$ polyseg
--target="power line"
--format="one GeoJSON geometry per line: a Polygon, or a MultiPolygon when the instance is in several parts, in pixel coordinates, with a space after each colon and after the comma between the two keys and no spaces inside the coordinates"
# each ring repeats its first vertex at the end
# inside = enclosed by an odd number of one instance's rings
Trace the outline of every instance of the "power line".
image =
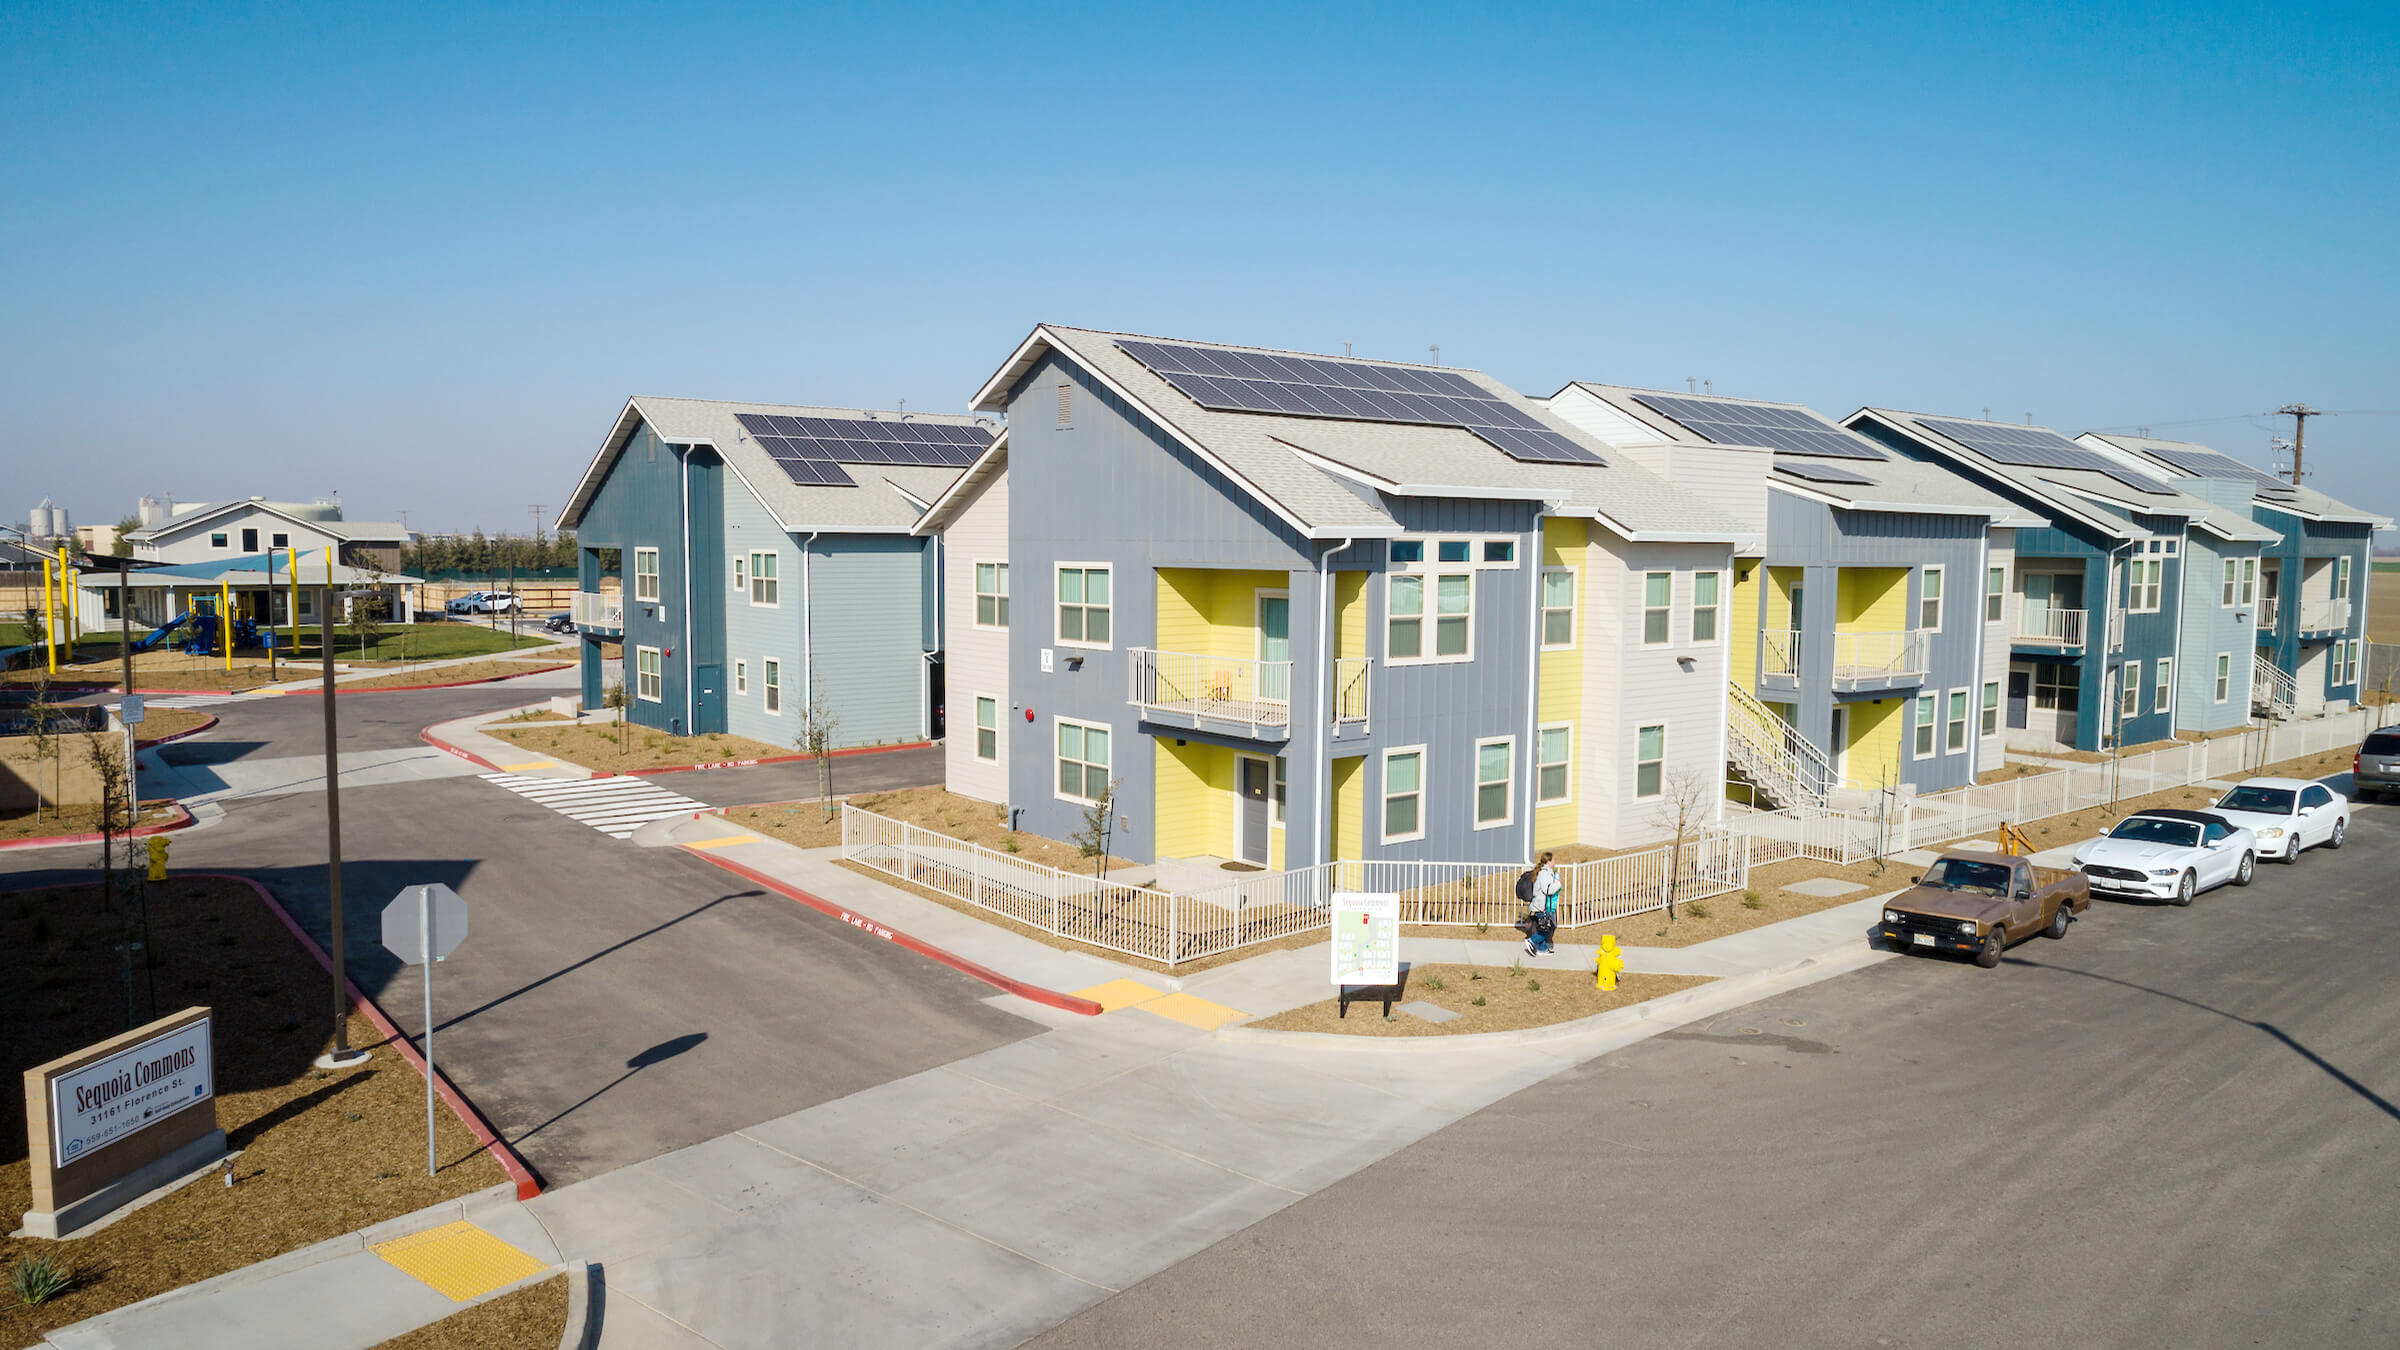
{"type": "Polygon", "coordinates": [[[2295,437],[2292,448],[2291,481],[2295,486],[2299,485],[2303,476],[2303,463],[2306,421],[2309,417],[2327,415],[2323,410],[2312,409],[2303,403],[2290,403],[2277,410],[2278,415],[2288,415],[2294,419],[2295,437]]]}

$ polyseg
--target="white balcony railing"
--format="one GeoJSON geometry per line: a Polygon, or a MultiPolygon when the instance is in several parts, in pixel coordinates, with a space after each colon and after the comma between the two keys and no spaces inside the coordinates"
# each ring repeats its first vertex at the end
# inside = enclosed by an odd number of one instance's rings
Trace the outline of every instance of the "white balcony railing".
{"type": "Polygon", "coordinates": [[[580,628],[597,632],[620,633],[624,630],[622,596],[619,592],[601,593],[578,593],[574,598],[572,609],[573,622],[580,628]]]}
{"type": "Polygon", "coordinates": [[[1292,663],[1133,648],[1130,652],[1130,700],[1154,718],[1182,721],[1197,728],[1203,722],[1245,724],[1255,731],[1289,727],[1292,663]]]}
{"type": "Polygon", "coordinates": [[[2018,643],[2032,645],[2053,645],[2063,648],[2079,648],[2084,646],[2088,611],[2026,607],[2020,609],[2017,636],[2018,643]]]}
{"type": "Polygon", "coordinates": [[[1928,647],[1923,630],[1881,632],[1838,632],[1832,635],[1833,651],[1832,684],[1838,689],[1857,689],[1919,684],[1928,671],[1928,647]]]}
{"type": "Polygon", "coordinates": [[[2272,631],[2278,627],[2280,615],[2280,602],[2278,597],[2269,596],[2259,602],[2259,627],[2265,630],[2272,631]]]}
{"type": "Polygon", "coordinates": [[[1369,720],[1371,658],[1338,658],[1336,662],[1333,701],[1333,720],[1336,725],[1355,723],[1364,724],[1369,720]]]}
{"type": "Polygon", "coordinates": [[[1762,645],[1762,675],[1770,677],[1797,678],[1800,672],[1800,660],[1802,635],[1797,631],[1765,632],[1762,645]]]}
{"type": "Polygon", "coordinates": [[[2349,627],[2351,602],[2344,598],[2304,601],[2301,612],[2301,630],[2307,632],[2342,631],[2349,627]]]}

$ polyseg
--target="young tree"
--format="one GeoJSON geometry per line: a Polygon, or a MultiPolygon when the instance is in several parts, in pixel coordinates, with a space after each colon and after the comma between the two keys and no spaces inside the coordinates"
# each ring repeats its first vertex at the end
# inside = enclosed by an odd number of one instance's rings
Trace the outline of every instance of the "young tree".
{"type": "Polygon", "coordinates": [[[85,737],[85,750],[88,763],[99,783],[101,799],[97,814],[97,831],[101,837],[101,864],[103,875],[103,909],[109,908],[115,894],[115,857],[120,841],[125,840],[135,824],[132,804],[129,800],[130,785],[122,745],[114,735],[96,734],[85,737]]]}
{"type": "Polygon", "coordinates": [[[128,536],[142,528],[139,514],[130,514],[116,523],[113,546],[110,554],[115,557],[128,558],[133,556],[133,546],[128,536]]]}
{"type": "Polygon", "coordinates": [[[626,710],[629,702],[626,687],[622,682],[606,686],[602,700],[603,706],[615,714],[617,731],[617,749],[621,760],[625,747],[626,710]]]}
{"type": "Polygon", "coordinates": [[[1096,859],[1096,878],[1105,879],[1115,816],[1112,805],[1123,780],[1113,779],[1108,782],[1099,798],[1085,808],[1082,814],[1083,826],[1071,838],[1081,857],[1096,859]]]}
{"type": "Polygon", "coordinates": [[[816,761],[821,808],[824,819],[831,819],[835,811],[831,790],[831,752],[839,722],[826,698],[821,680],[816,680],[803,715],[797,746],[816,761]]]}
{"type": "Polygon", "coordinates": [[[1669,921],[1675,920],[1682,879],[1681,866],[1686,842],[1717,817],[1721,788],[1711,776],[1689,768],[1678,768],[1666,773],[1655,815],[1661,830],[1672,834],[1673,844],[1665,870],[1665,902],[1669,921]]]}
{"type": "Polygon", "coordinates": [[[382,633],[388,604],[383,592],[384,574],[371,564],[367,567],[373,592],[353,593],[346,626],[359,645],[359,654],[362,661],[368,659],[369,648],[382,633]]]}

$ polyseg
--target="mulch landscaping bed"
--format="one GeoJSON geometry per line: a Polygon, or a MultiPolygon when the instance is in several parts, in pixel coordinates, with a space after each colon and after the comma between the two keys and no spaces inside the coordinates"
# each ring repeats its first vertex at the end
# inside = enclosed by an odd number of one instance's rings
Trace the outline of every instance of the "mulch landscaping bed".
{"type": "MultiPolygon", "coordinates": [[[[1031,833],[1007,829],[1007,811],[999,805],[954,794],[939,786],[930,786],[855,796],[847,799],[859,809],[916,826],[951,839],[990,848],[1030,862],[1079,873],[1093,873],[1098,860],[1082,856],[1074,845],[1031,833]]],[[[722,813],[735,823],[801,847],[827,847],[841,843],[841,815],[838,804],[829,820],[822,805],[812,799],[735,808],[722,813]]],[[[837,758],[832,772],[835,792],[841,790],[843,767],[837,758]]],[[[1110,859],[1111,873],[1138,866],[1123,859],[1110,859]]],[[[1228,882],[1239,879],[1239,874],[1226,873],[1228,882]]]]}
{"type": "Polygon", "coordinates": [[[137,744],[146,746],[196,729],[215,721],[215,715],[204,710],[184,708],[145,709],[145,717],[136,727],[137,744]]]}
{"type": "Polygon", "coordinates": [[[1388,1037],[1448,1036],[1529,1028],[1577,1020],[1710,982],[1707,976],[1620,974],[1615,991],[1599,990],[1591,973],[1434,964],[1409,968],[1389,1022],[1383,1018],[1381,1000],[1352,999],[1347,1017],[1339,1016],[1339,1001],[1331,998],[1246,1024],[1258,1029],[1388,1037]],[[1400,1002],[1424,1001],[1461,1015],[1446,1022],[1429,1021],[1399,1009],[1400,1002]]]}
{"type": "Polygon", "coordinates": [[[545,670],[565,668],[565,664],[553,660],[544,665],[523,658],[505,658],[443,666],[419,667],[363,680],[337,682],[337,692],[342,693],[371,689],[451,684],[502,679],[537,673],[545,670]]]}
{"type": "Polygon", "coordinates": [[[478,1350],[555,1350],[564,1336],[569,1310],[568,1278],[559,1275],[469,1308],[416,1331],[381,1343],[373,1350],[456,1350],[470,1346],[478,1350]]]}
{"type": "MultiPolygon", "coordinates": [[[[132,988],[139,1022],[198,1004],[213,1008],[218,1120],[239,1154],[232,1189],[209,1176],[96,1231],[59,1241],[0,1238],[0,1267],[41,1254],[71,1266],[76,1283],[66,1293],[37,1306],[0,1306],[0,1346],[28,1345],[52,1329],[298,1248],[509,1180],[501,1167],[447,1109],[437,1117],[438,1177],[425,1176],[424,1081],[396,1051],[384,1047],[351,1071],[318,1071],[311,1061],[330,1047],[330,977],[246,885],[192,877],[150,884],[147,911],[156,1014],[138,964],[132,988]]],[[[139,927],[128,903],[103,912],[97,883],[0,895],[0,952],[8,953],[7,978],[0,980],[0,1064],[11,1090],[0,1094],[0,1215],[13,1222],[31,1203],[21,1072],[127,1029],[127,988],[117,946],[139,927]]],[[[353,1013],[347,1027],[352,1046],[378,1047],[383,1036],[368,1018],[353,1013]]]]}
{"type": "MultiPolygon", "coordinates": [[[[621,750],[616,725],[523,726],[503,723],[483,727],[487,733],[563,761],[599,771],[634,773],[662,768],[795,756],[801,752],[793,746],[780,746],[726,733],[681,737],[639,726],[626,726],[621,750]]],[[[840,771],[838,765],[835,774],[838,786],[840,771]]],[[[506,673],[527,673],[521,669],[506,673]]]]}
{"type": "MultiPolygon", "coordinates": [[[[0,814],[0,842],[96,833],[99,827],[100,807],[94,805],[44,809],[39,815],[31,812],[0,814]]],[[[180,818],[181,810],[171,804],[153,803],[145,806],[137,827],[164,824],[180,818]]],[[[99,847],[95,840],[90,846],[95,850],[99,847]]],[[[146,847],[137,841],[136,848],[146,847]]]]}

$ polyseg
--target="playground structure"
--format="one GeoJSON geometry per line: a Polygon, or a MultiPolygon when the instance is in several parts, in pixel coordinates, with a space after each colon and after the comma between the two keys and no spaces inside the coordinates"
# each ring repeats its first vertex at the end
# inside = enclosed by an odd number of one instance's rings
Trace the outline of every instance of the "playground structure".
{"type": "MultiPolygon", "coordinates": [[[[153,632],[145,642],[151,642],[183,625],[189,630],[173,640],[171,649],[189,654],[202,655],[230,654],[220,645],[223,634],[217,603],[206,599],[197,599],[190,610],[153,632]]],[[[272,649],[277,645],[272,627],[263,627],[253,619],[237,616],[231,620],[231,648],[236,649],[272,649]]],[[[137,644],[134,650],[141,651],[145,647],[137,644]]]]}

